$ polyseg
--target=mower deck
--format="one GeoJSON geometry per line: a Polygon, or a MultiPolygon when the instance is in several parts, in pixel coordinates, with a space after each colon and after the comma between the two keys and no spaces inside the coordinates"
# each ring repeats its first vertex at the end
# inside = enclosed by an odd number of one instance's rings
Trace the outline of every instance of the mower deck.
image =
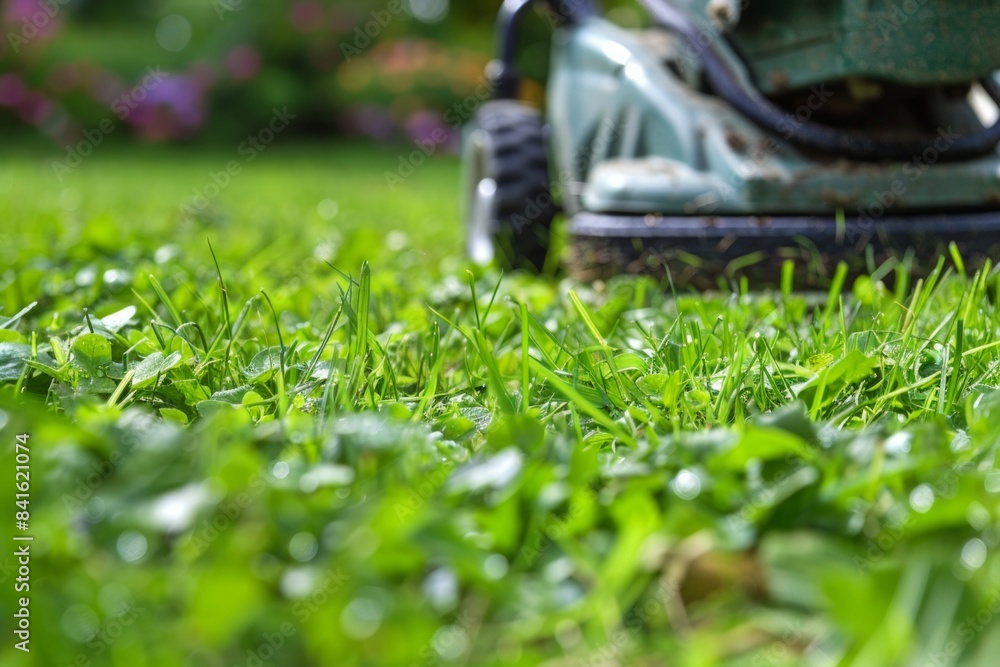
{"type": "Polygon", "coordinates": [[[893,258],[906,262],[913,274],[925,274],[934,268],[941,253],[953,242],[969,267],[976,267],[1000,252],[1000,211],[895,216],[874,220],[848,217],[842,220],[815,216],[737,216],[677,217],[653,215],[614,215],[583,212],[573,215],[569,222],[570,270],[575,277],[587,280],[606,278],[625,272],[669,276],[677,282],[701,288],[716,288],[720,281],[746,276],[757,283],[778,284],[785,260],[796,260],[796,286],[820,286],[832,275],[839,261],[845,261],[852,275],[869,272],[893,258]]]}

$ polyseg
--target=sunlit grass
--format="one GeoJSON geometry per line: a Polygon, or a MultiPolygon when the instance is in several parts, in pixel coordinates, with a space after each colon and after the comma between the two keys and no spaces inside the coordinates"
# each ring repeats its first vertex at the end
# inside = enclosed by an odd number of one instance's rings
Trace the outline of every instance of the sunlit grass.
{"type": "MultiPolygon", "coordinates": [[[[819,296],[785,289],[747,294],[672,295],[668,285],[626,278],[595,284],[469,270],[460,258],[454,160],[434,160],[393,193],[383,177],[397,162],[391,150],[275,148],[250,165],[197,217],[186,219],[180,207],[230,159],[226,151],[100,152],[63,183],[55,182],[46,160],[22,155],[0,165],[1,316],[22,315],[0,325],[0,399],[10,434],[27,429],[35,449],[34,527],[39,546],[34,597],[39,664],[70,664],[79,654],[97,664],[247,664],[278,632],[285,638],[264,664],[805,664],[934,664],[953,641],[962,665],[993,665],[1000,643],[990,596],[1000,587],[998,447],[1000,443],[1000,324],[993,271],[960,276],[949,257],[927,280],[897,280],[893,291],[867,278],[819,296]],[[85,628],[105,626],[130,599],[144,610],[122,636],[97,653],[85,628]],[[985,610],[991,621],[970,634],[964,620],[985,610]]],[[[3,665],[33,664],[7,644],[0,649],[3,665]]]]}

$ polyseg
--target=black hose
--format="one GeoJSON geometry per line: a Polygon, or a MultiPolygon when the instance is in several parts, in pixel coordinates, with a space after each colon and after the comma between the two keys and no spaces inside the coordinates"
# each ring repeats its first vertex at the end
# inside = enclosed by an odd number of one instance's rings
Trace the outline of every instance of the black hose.
{"type": "MultiPolygon", "coordinates": [[[[752,121],[767,131],[780,136],[799,147],[861,161],[905,161],[918,158],[928,151],[934,151],[936,161],[953,162],[982,156],[993,151],[1000,139],[1000,120],[990,127],[974,133],[948,137],[944,149],[934,144],[941,138],[910,140],[878,138],[858,132],[842,131],[820,124],[801,120],[765,98],[758,91],[743,85],[733,73],[708,39],[702,40],[698,29],[691,19],[664,0],[640,0],[657,24],[679,35],[700,59],[708,82],[716,94],[752,121]]],[[[988,95],[1000,106],[1000,88],[990,76],[981,82],[988,95]]]]}

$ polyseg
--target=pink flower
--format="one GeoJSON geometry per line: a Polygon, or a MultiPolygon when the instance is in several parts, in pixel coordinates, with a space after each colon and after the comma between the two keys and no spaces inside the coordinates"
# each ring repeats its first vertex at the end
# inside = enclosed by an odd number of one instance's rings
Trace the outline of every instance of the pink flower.
{"type": "Polygon", "coordinates": [[[436,144],[440,143],[447,144],[451,134],[450,128],[444,124],[439,113],[427,110],[420,110],[411,114],[406,121],[405,128],[411,140],[416,142],[436,144]],[[441,141],[442,136],[447,139],[441,141]]]}
{"type": "Polygon", "coordinates": [[[19,75],[11,72],[10,74],[0,75],[0,106],[11,107],[15,107],[21,103],[27,92],[25,84],[19,75]]]}
{"type": "Polygon", "coordinates": [[[226,71],[232,79],[240,82],[249,80],[255,77],[261,68],[261,57],[259,51],[250,46],[242,45],[233,49],[227,56],[225,62],[226,71]]]}
{"type": "Polygon", "coordinates": [[[290,21],[295,28],[302,32],[309,32],[317,29],[320,25],[323,19],[323,8],[318,2],[310,1],[296,2],[289,10],[289,15],[290,21]]]}
{"type": "Polygon", "coordinates": [[[54,103],[42,94],[34,91],[28,91],[16,108],[20,118],[24,121],[34,125],[38,125],[47,117],[54,107],[54,103]]]}
{"type": "Polygon", "coordinates": [[[373,105],[366,105],[351,108],[347,115],[349,125],[354,132],[369,137],[380,140],[386,140],[393,135],[395,125],[390,114],[383,108],[373,105]]]}
{"type": "Polygon", "coordinates": [[[135,126],[138,134],[146,140],[155,141],[191,138],[204,122],[204,91],[192,77],[181,75],[169,75],[144,92],[135,109],[127,117],[128,122],[135,126]]]}
{"type": "Polygon", "coordinates": [[[52,36],[58,31],[61,22],[59,14],[62,6],[57,3],[45,3],[40,0],[8,0],[4,13],[5,20],[12,30],[11,35],[30,41],[36,37],[47,38],[52,36]]]}
{"type": "Polygon", "coordinates": [[[216,83],[217,75],[214,67],[210,62],[204,61],[199,61],[192,64],[188,71],[187,78],[202,91],[208,90],[216,83]]]}

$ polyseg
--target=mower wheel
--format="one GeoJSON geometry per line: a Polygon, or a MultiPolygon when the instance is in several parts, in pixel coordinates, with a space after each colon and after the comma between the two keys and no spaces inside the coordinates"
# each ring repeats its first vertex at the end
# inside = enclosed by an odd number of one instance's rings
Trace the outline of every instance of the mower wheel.
{"type": "Polygon", "coordinates": [[[549,231],[557,209],[550,190],[550,176],[543,117],[539,111],[520,102],[509,100],[496,100],[485,103],[478,111],[467,129],[463,150],[463,163],[465,171],[465,219],[468,226],[467,250],[472,261],[483,265],[491,263],[496,256],[504,268],[519,268],[537,271],[542,269],[549,249],[549,231]]]}

